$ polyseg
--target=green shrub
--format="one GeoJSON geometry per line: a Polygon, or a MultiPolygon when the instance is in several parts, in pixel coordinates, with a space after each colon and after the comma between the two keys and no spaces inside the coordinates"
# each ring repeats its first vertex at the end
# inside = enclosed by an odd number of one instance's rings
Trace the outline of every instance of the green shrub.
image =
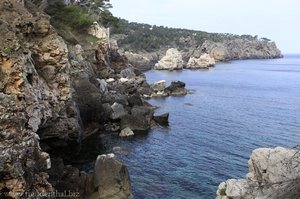
{"type": "MultiPolygon", "coordinates": [[[[66,25],[73,29],[75,29],[80,32],[80,31],[84,30],[90,26],[93,22],[88,13],[87,10],[76,5],[65,5],[63,1],[61,0],[55,0],[50,2],[46,12],[52,17],[51,20],[53,22],[54,26],[57,25],[61,24],[66,25]]],[[[59,28],[61,27],[57,27],[55,28],[59,28]]]]}
{"type": "Polygon", "coordinates": [[[221,196],[226,196],[226,188],[221,188],[223,189],[219,189],[221,190],[219,192],[221,196]]]}

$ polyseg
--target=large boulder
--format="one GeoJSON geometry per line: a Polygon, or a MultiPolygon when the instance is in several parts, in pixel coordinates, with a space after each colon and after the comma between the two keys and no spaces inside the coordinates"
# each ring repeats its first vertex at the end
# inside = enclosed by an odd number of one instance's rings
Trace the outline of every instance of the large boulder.
{"type": "Polygon", "coordinates": [[[128,127],[135,132],[140,133],[138,132],[143,132],[148,131],[151,127],[151,122],[153,114],[153,110],[152,110],[149,108],[142,106],[134,106],[131,110],[130,114],[125,115],[121,118],[121,122],[120,123],[121,129],[128,127]]]}
{"type": "Polygon", "coordinates": [[[115,102],[111,107],[112,110],[111,119],[119,119],[127,114],[126,110],[124,109],[123,105],[115,102]]]}
{"type": "Polygon", "coordinates": [[[215,61],[214,58],[210,57],[210,55],[206,53],[202,55],[201,54],[200,58],[191,57],[188,62],[186,68],[193,69],[208,69],[208,68],[213,66],[215,65],[215,61]]]}
{"type": "Polygon", "coordinates": [[[165,113],[160,115],[154,116],[153,115],[153,120],[158,124],[162,126],[168,126],[169,124],[169,113],[165,113]]]}
{"type": "Polygon", "coordinates": [[[98,191],[93,194],[90,198],[107,199],[129,199],[133,198],[131,192],[131,184],[129,174],[127,169],[125,165],[113,154],[106,155],[102,155],[98,156],[95,164],[94,175],[94,186],[98,191]]]}
{"type": "Polygon", "coordinates": [[[180,81],[172,81],[170,86],[169,86],[164,89],[164,93],[168,95],[184,95],[188,94],[189,91],[185,88],[185,83],[180,81]]]}
{"type": "Polygon", "coordinates": [[[181,53],[176,49],[175,48],[171,48],[169,49],[168,49],[165,56],[156,64],[155,63],[154,69],[159,70],[179,70],[183,68],[183,62],[181,53]]]}
{"type": "Polygon", "coordinates": [[[246,179],[237,180],[233,179],[228,180],[225,182],[221,183],[217,192],[217,199],[244,199],[263,198],[282,199],[280,198],[290,199],[299,198],[300,190],[299,184],[300,180],[300,154],[298,150],[289,149],[278,147],[274,149],[266,148],[260,148],[253,151],[248,162],[249,166],[249,172],[246,177],[246,179]]]}

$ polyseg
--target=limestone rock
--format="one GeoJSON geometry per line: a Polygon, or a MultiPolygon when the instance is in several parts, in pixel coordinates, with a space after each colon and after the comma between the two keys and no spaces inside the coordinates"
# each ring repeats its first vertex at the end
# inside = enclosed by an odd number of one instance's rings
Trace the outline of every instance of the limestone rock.
{"type": "Polygon", "coordinates": [[[166,87],[166,81],[165,80],[161,80],[157,82],[156,82],[151,85],[151,88],[155,91],[163,91],[166,87]]]}
{"type": "Polygon", "coordinates": [[[102,155],[98,156],[95,164],[94,175],[94,185],[99,191],[95,193],[96,197],[94,198],[107,199],[132,199],[131,189],[131,185],[129,176],[128,171],[125,165],[113,154],[106,155],[102,155]]]}
{"type": "Polygon", "coordinates": [[[172,81],[170,86],[169,86],[164,89],[164,93],[166,93],[168,95],[184,95],[188,94],[189,91],[185,88],[185,83],[180,81],[172,81]]]}
{"type": "Polygon", "coordinates": [[[112,110],[111,119],[118,119],[126,115],[127,114],[122,104],[116,103],[116,102],[111,106],[112,110]]]}
{"type": "Polygon", "coordinates": [[[202,44],[201,48],[204,52],[208,53],[211,57],[218,61],[232,60],[239,59],[263,59],[278,58],[283,57],[281,53],[274,42],[269,41],[265,39],[243,38],[237,38],[235,39],[225,40],[222,42],[218,42],[206,41],[202,44]]]}
{"type": "Polygon", "coordinates": [[[96,22],[94,22],[92,26],[88,29],[88,33],[100,39],[104,39],[108,41],[108,30],[105,28],[101,26],[96,22]]]}
{"type": "Polygon", "coordinates": [[[175,48],[171,48],[169,49],[168,49],[165,56],[156,64],[155,65],[154,69],[159,70],[179,70],[183,68],[183,62],[181,53],[176,49],[175,48]]]}
{"type": "Polygon", "coordinates": [[[141,70],[144,71],[151,69],[150,60],[146,57],[142,56],[142,55],[126,51],[124,54],[128,59],[129,62],[132,66],[141,70]]]}
{"type": "Polygon", "coordinates": [[[215,65],[215,61],[213,57],[212,59],[209,54],[206,53],[202,55],[201,54],[200,58],[197,58],[191,57],[188,62],[186,68],[193,69],[206,69],[215,65]]]}
{"type": "Polygon", "coordinates": [[[146,107],[142,106],[135,106],[131,109],[130,114],[124,115],[121,119],[120,126],[121,124],[121,129],[128,127],[135,132],[144,132],[150,129],[151,127],[151,120],[153,115],[153,111],[150,109],[146,107]]]}
{"type": "Polygon", "coordinates": [[[136,76],[136,75],[133,68],[127,68],[123,70],[120,72],[120,75],[124,78],[130,79],[134,79],[136,76]]]}
{"type": "Polygon", "coordinates": [[[127,127],[121,131],[119,135],[121,137],[127,137],[135,135],[134,134],[134,132],[129,128],[127,127]]]}
{"type": "Polygon", "coordinates": [[[288,199],[298,198],[300,193],[299,183],[300,181],[300,164],[299,166],[300,156],[298,150],[289,149],[278,147],[274,149],[266,148],[260,148],[253,151],[248,162],[249,166],[249,172],[247,175],[246,179],[237,180],[233,179],[228,180],[220,185],[216,195],[218,199],[224,198],[225,199],[242,199],[265,198],[279,199],[283,198],[288,199]],[[223,192],[223,194],[225,189],[226,197],[225,197],[217,193],[223,192]]]}

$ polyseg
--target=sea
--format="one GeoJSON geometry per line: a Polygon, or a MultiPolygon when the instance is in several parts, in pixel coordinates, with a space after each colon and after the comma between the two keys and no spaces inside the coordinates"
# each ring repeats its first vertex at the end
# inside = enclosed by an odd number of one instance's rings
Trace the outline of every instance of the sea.
{"type": "Polygon", "coordinates": [[[118,154],[129,170],[134,198],[139,199],[215,199],[218,185],[223,181],[232,178],[244,178],[248,171],[248,159],[254,149],[262,147],[275,147],[279,146],[291,148],[297,147],[300,143],[300,55],[286,55],[281,59],[233,61],[225,63],[218,63],[215,67],[205,70],[159,71],[153,70],[146,72],[148,82],[152,83],[161,80],[166,80],[168,85],[172,81],[179,80],[185,82],[187,87],[192,93],[185,96],[161,98],[154,98],[147,101],[152,104],[159,107],[156,111],[157,115],[163,113],[170,112],[169,127],[156,127],[145,135],[136,136],[130,139],[116,140],[114,144],[122,147],[129,154],[125,155],[118,154]]]}

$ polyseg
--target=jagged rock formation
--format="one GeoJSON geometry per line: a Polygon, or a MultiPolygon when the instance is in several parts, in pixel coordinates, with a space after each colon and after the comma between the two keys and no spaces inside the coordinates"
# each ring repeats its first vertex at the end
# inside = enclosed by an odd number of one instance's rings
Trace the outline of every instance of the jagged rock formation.
{"type": "Polygon", "coordinates": [[[171,48],[169,49],[168,49],[165,56],[156,64],[155,63],[154,69],[159,70],[179,70],[183,68],[183,62],[181,53],[176,49],[175,48],[171,48]]]}
{"type": "Polygon", "coordinates": [[[287,149],[280,147],[274,149],[266,148],[255,149],[252,153],[248,162],[249,166],[249,172],[245,179],[235,180],[234,178],[220,184],[217,193],[217,199],[248,199],[259,198],[282,199],[282,198],[289,199],[299,198],[300,190],[299,184],[300,180],[300,155],[298,150],[287,149]]]}
{"type": "Polygon", "coordinates": [[[282,57],[281,51],[277,48],[275,43],[265,39],[244,39],[238,38],[240,39],[226,40],[222,42],[215,42],[207,40],[202,44],[201,49],[202,51],[206,52],[217,61],[233,60],[242,59],[263,59],[278,58],[282,57]]]}
{"type": "Polygon", "coordinates": [[[215,65],[215,61],[213,57],[212,59],[209,54],[206,53],[202,55],[198,58],[192,57],[191,56],[186,66],[187,69],[208,69],[208,68],[213,66],[215,65]]]}
{"type": "Polygon", "coordinates": [[[1,117],[0,134],[1,138],[0,143],[1,148],[0,157],[0,191],[3,193],[20,194],[25,192],[34,194],[43,193],[48,193],[52,191],[52,187],[47,180],[48,176],[45,171],[51,167],[49,155],[41,150],[40,141],[52,140],[48,142],[49,148],[55,142],[61,147],[71,145],[77,142],[80,136],[80,129],[77,116],[77,110],[72,100],[70,79],[68,74],[69,70],[68,51],[67,47],[63,41],[55,32],[49,24],[48,17],[43,15],[34,16],[26,10],[23,6],[16,1],[12,1],[0,0],[0,15],[1,35],[0,60],[1,80],[0,91],[1,101],[0,107],[1,117]]]}
{"type": "MultiPolygon", "coordinates": [[[[0,151],[0,193],[13,198],[20,198],[19,194],[23,194],[24,198],[29,198],[28,194],[36,198],[42,195],[54,197],[55,190],[64,190],[75,191],[83,198],[85,194],[94,192],[93,187],[88,190],[91,177],[73,166],[64,166],[64,160],[69,163],[72,158],[77,156],[80,148],[84,148],[82,140],[87,140],[90,132],[95,132],[102,124],[104,115],[102,103],[103,85],[97,86],[101,81],[96,81],[99,73],[99,65],[106,67],[104,61],[115,66],[115,70],[120,74],[120,69],[124,69],[128,65],[123,65],[122,58],[106,49],[107,44],[97,46],[104,49],[105,55],[98,53],[99,57],[104,58],[90,64],[83,53],[84,49],[79,45],[69,47],[70,52],[66,44],[49,23],[49,17],[36,8],[29,2],[25,2],[25,6],[29,3],[31,7],[27,9],[22,2],[15,0],[0,0],[0,40],[1,44],[0,49],[0,151]]],[[[128,180],[130,178],[124,174],[119,180],[123,177],[128,180]]],[[[126,185],[128,191],[130,194],[130,186],[126,185]]]]}

